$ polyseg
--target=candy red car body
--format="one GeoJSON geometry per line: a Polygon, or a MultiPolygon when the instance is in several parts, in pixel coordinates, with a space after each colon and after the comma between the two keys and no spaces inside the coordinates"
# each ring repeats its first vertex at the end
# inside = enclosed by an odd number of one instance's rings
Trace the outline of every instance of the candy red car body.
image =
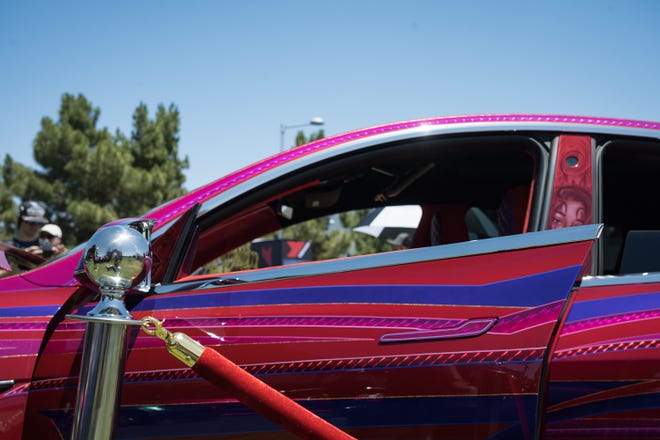
{"type": "MultiPolygon", "coordinates": [[[[148,288],[125,296],[128,308],[135,319],[151,315],[209,347],[341,429],[360,439],[415,438],[529,439],[534,438],[659,438],[660,430],[660,205],[656,202],[660,179],[660,123],[616,119],[537,115],[504,115],[427,119],[380,126],[323,139],[270,157],[159,207],[144,216],[155,221],[152,243],[153,267],[148,288]],[[271,249],[248,247],[280,229],[318,218],[341,219],[336,214],[391,205],[418,205],[422,213],[408,249],[361,255],[355,247],[331,258],[266,267],[254,263],[271,249]],[[209,264],[224,255],[224,269],[216,273],[209,264]]],[[[83,251],[79,248],[39,268],[0,279],[0,438],[68,438],[71,433],[85,324],[65,316],[87,312],[95,295],[72,276],[83,251]]],[[[290,438],[290,434],[237,401],[234,396],[205,382],[169,355],[159,340],[136,330],[131,332],[116,432],[116,438],[256,438],[290,438]]]]}

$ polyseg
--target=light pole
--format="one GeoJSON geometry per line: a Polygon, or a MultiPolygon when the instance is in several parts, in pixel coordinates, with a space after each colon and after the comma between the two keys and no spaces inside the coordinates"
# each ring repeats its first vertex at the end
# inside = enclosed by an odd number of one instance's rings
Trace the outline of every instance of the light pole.
{"type": "MultiPolygon", "coordinates": [[[[280,152],[284,152],[284,142],[285,134],[286,130],[294,128],[299,128],[308,126],[313,125],[319,126],[324,125],[324,119],[318,116],[311,119],[308,123],[291,125],[284,124],[280,124],[280,152]]],[[[278,239],[281,244],[283,238],[282,236],[283,232],[281,228],[277,233],[278,239]]]]}
{"type": "Polygon", "coordinates": [[[314,117],[308,123],[302,124],[289,125],[285,124],[280,124],[280,152],[284,151],[284,143],[285,133],[287,129],[306,127],[306,126],[315,125],[319,126],[324,125],[324,121],[322,117],[314,117]]]}

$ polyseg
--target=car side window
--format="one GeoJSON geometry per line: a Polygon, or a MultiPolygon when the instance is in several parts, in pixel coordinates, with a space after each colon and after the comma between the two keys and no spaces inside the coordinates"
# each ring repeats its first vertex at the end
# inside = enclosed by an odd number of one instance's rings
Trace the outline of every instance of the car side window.
{"type": "MultiPolygon", "coordinates": [[[[383,236],[374,235],[371,230],[361,230],[358,226],[361,220],[369,215],[370,209],[362,209],[317,217],[256,238],[223,255],[205,266],[205,272],[219,273],[262,268],[375,253],[394,250],[394,237],[391,233],[383,236]]],[[[414,234],[414,228],[410,228],[410,235],[414,234]]]]}
{"type": "Polygon", "coordinates": [[[186,260],[183,276],[195,273],[222,273],[384,252],[523,233],[532,230],[530,218],[534,212],[532,192],[539,172],[546,160],[541,143],[524,136],[496,136],[461,139],[417,139],[326,161],[298,171],[256,190],[233,206],[221,206],[204,218],[192,249],[194,254],[186,260]],[[365,233],[359,226],[381,210],[414,209],[407,224],[392,224],[389,235],[365,233]]]}
{"type": "Polygon", "coordinates": [[[447,216],[441,222],[437,212],[432,212],[435,222],[444,223],[445,235],[438,224],[430,228],[418,227],[422,218],[423,208],[417,205],[405,205],[356,210],[313,219],[286,228],[277,233],[259,237],[229,252],[205,266],[205,272],[220,273],[269,267],[408,249],[418,247],[502,236],[502,224],[496,223],[504,217],[502,211],[472,206],[466,209],[457,205],[453,210],[461,215],[453,217],[447,216]],[[422,240],[422,234],[428,234],[429,241],[422,240]]]}
{"type": "Polygon", "coordinates": [[[619,140],[610,142],[601,148],[599,156],[601,187],[601,209],[604,226],[601,242],[601,274],[610,275],[618,275],[660,271],[660,205],[656,202],[660,185],[660,143],[619,140]]]}

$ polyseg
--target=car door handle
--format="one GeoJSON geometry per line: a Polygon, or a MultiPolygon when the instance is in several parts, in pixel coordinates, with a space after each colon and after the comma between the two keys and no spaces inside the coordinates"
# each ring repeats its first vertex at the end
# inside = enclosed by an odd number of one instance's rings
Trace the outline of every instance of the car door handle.
{"type": "Polygon", "coordinates": [[[445,339],[453,339],[473,337],[479,336],[489,331],[497,321],[497,318],[480,318],[476,319],[469,319],[452,328],[435,329],[427,330],[428,329],[420,330],[389,333],[380,336],[379,343],[405,342],[412,342],[445,339]]]}

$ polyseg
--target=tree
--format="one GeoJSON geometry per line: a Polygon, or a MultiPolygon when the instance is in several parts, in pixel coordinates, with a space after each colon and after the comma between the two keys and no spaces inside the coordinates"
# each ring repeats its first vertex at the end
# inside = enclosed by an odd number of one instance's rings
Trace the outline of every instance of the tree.
{"type": "Polygon", "coordinates": [[[5,238],[9,238],[6,232],[9,226],[9,231],[13,230],[14,224],[16,221],[16,207],[13,201],[11,193],[5,184],[4,181],[0,180],[0,221],[2,225],[6,225],[3,228],[3,233],[0,237],[5,235],[5,238]]]}
{"type": "Polygon", "coordinates": [[[298,131],[295,142],[296,142],[295,146],[305,145],[304,144],[322,139],[325,137],[324,131],[325,130],[321,129],[317,131],[310,134],[309,138],[307,138],[302,130],[298,131]]]}
{"type": "MultiPolygon", "coordinates": [[[[62,227],[67,244],[84,241],[101,225],[117,218],[138,216],[155,206],[185,193],[183,169],[188,167],[188,157],[181,159],[178,152],[179,112],[173,104],[166,108],[160,104],[153,120],[149,119],[147,106],[141,103],[134,112],[132,136],[127,137],[118,131],[113,135],[105,128],[97,128],[101,112],[82,95],[63,94],[57,122],[45,116],[33,144],[35,161],[41,166],[42,170],[33,170],[14,161],[6,154],[2,170],[5,191],[15,199],[26,200],[38,200],[46,204],[52,214],[52,220],[62,227]]],[[[13,224],[6,221],[16,216],[16,205],[6,203],[0,186],[0,207],[5,225],[5,235],[13,234],[13,224]]]]}

